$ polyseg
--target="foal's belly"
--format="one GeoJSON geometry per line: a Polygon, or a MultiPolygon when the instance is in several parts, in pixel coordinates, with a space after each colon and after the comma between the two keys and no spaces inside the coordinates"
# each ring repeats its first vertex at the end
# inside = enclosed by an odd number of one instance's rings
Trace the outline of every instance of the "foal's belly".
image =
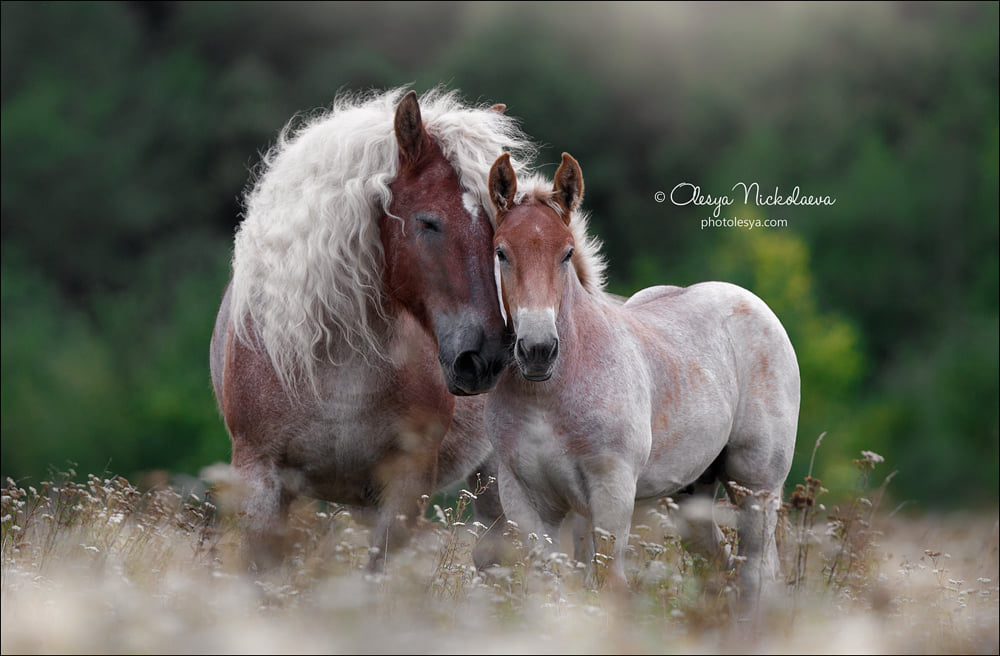
{"type": "Polygon", "coordinates": [[[694,483],[709,469],[728,442],[733,418],[726,413],[720,413],[710,419],[701,419],[688,428],[682,426],[672,431],[654,432],[650,454],[637,482],[637,499],[650,499],[671,495],[694,483]]]}

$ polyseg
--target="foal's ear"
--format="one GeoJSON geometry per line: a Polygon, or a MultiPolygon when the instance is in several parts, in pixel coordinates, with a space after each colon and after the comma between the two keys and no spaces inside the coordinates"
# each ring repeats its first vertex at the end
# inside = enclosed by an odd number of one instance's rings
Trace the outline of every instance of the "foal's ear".
{"type": "Polygon", "coordinates": [[[405,161],[410,163],[418,161],[424,134],[421,115],[416,92],[411,89],[402,99],[397,107],[394,122],[394,128],[400,151],[405,161]]]}
{"type": "Polygon", "coordinates": [[[497,225],[501,222],[503,213],[513,207],[517,186],[516,175],[511,164],[509,153],[504,153],[496,160],[491,168],[489,176],[489,190],[490,198],[497,210],[497,225]]]}
{"type": "Polygon", "coordinates": [[[572,156],[564,152],[561,163],[556,172],[554,182],[555,199],[563,209],[563,219],[567,226],[570,222],[572,212],[578,208],[582,200],[584,186],[582,172],[578,163],[572,156]]]}

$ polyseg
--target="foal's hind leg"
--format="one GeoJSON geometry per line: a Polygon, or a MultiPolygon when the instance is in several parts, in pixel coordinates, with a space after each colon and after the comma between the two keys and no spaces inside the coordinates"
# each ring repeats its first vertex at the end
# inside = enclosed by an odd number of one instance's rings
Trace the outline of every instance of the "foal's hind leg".
{"type": "Polygon", "coordinates": [[[693,553],[701,555],[716,567],[725,568],[730,567],[731,550],[726,543],[724,536],[715,519],[715,499],[718,483],[714,481],[710,483],[697,482],[692,485],[691,494],[679,498],[678,528],[685,548],[693,553]]]}
{"type": "Polygon", "coordinates": [[[740,576],[742,597],[745,602],[756,603],[760,597],[762,586],[775,580],[779,573],[779,559],[775,537],[778,509],[780,505],[781,488],[770,490],[735,490],[727,486],[730,497],[738,506],[738,519],[739,555],[742,561],[740,576]]]}

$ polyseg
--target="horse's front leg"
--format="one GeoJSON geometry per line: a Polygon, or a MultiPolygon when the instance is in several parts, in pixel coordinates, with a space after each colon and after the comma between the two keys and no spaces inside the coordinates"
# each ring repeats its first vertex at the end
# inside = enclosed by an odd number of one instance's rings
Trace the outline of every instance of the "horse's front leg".
{"type": "Polygon", "coordinates": [[[579,562],[584,564],[589,568],[593,562],[595,553],[594,549],[593,528],[590,520],[587,516],[574,512],[572,520],[572,531],[574,539],[574,559],[579,562]]]}
{"type": "Polygon", "coordinates": [[[428,440],[426,435],[411,433],[397,441],[397,445],[377,464],[375,473],[376,484],[380,492],[370,544],[369,572],[380,573],[384,568],[388,553],[405,545],[414,529],[422,511],[421,497],[434,492],[437,473],[437,456],[439,441],[428,440]]]}
{"type": "Polygon", "coordinates": [[[241,489],[240,509],[243,527],[242,548],[245,565],[250,571],[262,572],[280,565],[286,555],[287,545],[287,515],[293,496],[283,481],[279,468],[271,460],[244,458],[240,449],[234,448],[234,467],[240,479],[241,489]]]}
{"type": "Polygon", "coordinates": [[[718,489],[718,481],[706,482],[697,482],[693,484],[691,494],[679,498],[678,529],[685,549],[703,557],[714,567],[725,569],[731,568],[731,550],[715,518],[715,496],[718,489]]]}

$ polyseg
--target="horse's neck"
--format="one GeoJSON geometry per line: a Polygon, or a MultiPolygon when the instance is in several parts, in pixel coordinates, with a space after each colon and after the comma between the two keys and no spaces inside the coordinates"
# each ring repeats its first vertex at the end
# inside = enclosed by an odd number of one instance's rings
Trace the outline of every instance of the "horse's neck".
{"type": "Polygon", "coordinates": [[[386,355],[391,367],[395,369],[414,366],[414,361],[422,361],[430,357],[436,361],[437,354],[434,340],[429,332],[418,321],[411,313],[397,306],[393,309],[389,310],[387,316],[390,323],[387,327],[386,340],[386,355]]]}
{"type": "Polygon", "coordinates": [[[390,354],[397,339],[398,326],[402,310],[385,301],[382,305],[380,313],[374,310],[375,301],[369,301],[372,305],[371,311],[364,313],[370,319],[366,325],[354,327],[357,332],[364,331],[368,339],[361,339],[356,333],[349,338],[339,324],[331,317],[326,320],[327,338],[317,345],[314,355],[317,359],[327,361],[342,367],[352,368],[363,366],[379,369],[387,367],[390,354]],[[378,348],[372,348],[373,343],[378,348]]]}
{"type": "MultiPolygon", "coordinates": [[[[377,325],[368,326],[378,338],[379,349],[361,348],[356,342],[353,346],[334,332],[329,348],[323,344],[316,349],[317,380],[322,396],[336,398],[357,396],[366,394],[375,399],[384,393],[392,394],[402,372],[427,371],[429,362],[436,366],[436,350],[433,339],[421,325],[407,311],[387,306],[377,325]]],[[[427,385],[433,384],[428,377],[427,385]]]]}

